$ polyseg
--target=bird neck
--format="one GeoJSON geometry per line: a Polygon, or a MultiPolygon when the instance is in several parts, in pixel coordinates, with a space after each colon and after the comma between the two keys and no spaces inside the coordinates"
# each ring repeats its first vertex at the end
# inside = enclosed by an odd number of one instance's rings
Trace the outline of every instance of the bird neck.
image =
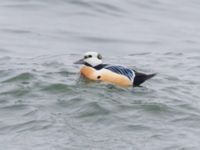
{"type": "Polygon", "coordinates": [[[109,64],[100,64],[92,68],[96,68],[94,69],[99,70],[103,68],[109,64]]]}
{"type": "Polygon", "coordinates": [[[105,67],[106,66],[108,65],[106,64],[99,64],[95,66],[90,65],[89,63],[85,63],[86,66],[91,67],[97,70],[99,70],[105,67]]]}

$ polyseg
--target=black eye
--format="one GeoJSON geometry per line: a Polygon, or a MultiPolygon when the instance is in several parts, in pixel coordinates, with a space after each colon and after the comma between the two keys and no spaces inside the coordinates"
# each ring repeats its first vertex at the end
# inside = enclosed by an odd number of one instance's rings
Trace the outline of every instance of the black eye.
{"type": "Polygon", "coordinates": [[[99,53],[97,56],[98,59],[102,59],[102,57],[99,53]]]}
{"type": "Polygon", "coordinates": [[[93,55],[88,55],[88,58],[91,58],[92,56],[93,55]]]}
{"type": "Polygon", "coordinates": [[[89,56],[84,56],[84,59],[87,59],[88,57],[89,56]]]}

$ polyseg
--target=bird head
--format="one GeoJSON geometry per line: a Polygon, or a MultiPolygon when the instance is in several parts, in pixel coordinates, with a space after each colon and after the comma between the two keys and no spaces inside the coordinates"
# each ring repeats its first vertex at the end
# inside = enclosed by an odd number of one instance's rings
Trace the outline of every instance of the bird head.
{"type": "Polygon", "coordinates": [[[83,58],[75,62],[75,64],[83,64],[94,67],[99,65],[102,64],[102,57],[99,53],[95,52],[88,52],[84,54],[83,58]]]}

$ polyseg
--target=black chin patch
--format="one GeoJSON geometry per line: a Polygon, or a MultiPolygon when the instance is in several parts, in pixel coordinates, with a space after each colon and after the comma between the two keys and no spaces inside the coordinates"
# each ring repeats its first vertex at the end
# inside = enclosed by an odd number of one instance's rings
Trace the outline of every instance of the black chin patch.
{"type": "Polygon", "coordinates": [[[92,65],[91,65],[86,62],[84,64],[87,66],[92,67],[92,65]]]}

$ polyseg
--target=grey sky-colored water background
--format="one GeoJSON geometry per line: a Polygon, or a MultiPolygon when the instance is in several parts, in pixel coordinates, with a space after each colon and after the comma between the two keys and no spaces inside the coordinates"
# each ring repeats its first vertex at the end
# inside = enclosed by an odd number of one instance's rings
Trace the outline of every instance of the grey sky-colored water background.
{"type": "Polygon", "coordinates": [[[199,150],[200,144],[200,0],[91,0],[0,0],[0,150],[86,150],[199,150]],[[128,88],[112,87],[102,84],[80,81],[78,72],[80,67],[72,63],[80,58],[86,51],[97,51],[101,53],[106,63],[127,65],[145,73],[159,73],[156,77],[144,83],[142,87],[128,88]]]}

